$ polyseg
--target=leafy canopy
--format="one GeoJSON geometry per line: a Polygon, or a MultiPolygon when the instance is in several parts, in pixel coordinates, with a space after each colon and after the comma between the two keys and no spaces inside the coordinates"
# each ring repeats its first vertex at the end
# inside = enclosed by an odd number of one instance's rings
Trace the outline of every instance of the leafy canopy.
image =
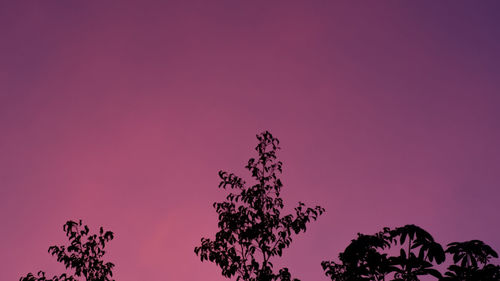
{"type": "Polygon", "coordinates": [[[220,171],[218,176],[222,179],[218,187],[230,190],[224,202],[215,202],[213,206],[218,214],[218,230],[214,240],[207,238],[201,238],[201,246],[195,248],[195,252],[202,261],[208,260],[217,264],[222,270],[222,275],[229,278],[237,275],[237,280],[252,281],[291,280],[291,275],[287,268],[282,268],[275,272],[272,261],[274,257],[282,255],[284,249],[290,246],[293,235],[306,231],[306,225],[312,220],[316,220],[325,210],[319,206],[312,208],[306,207],[304,203],[299,202],[294,214],[283,215],[282,210],[284,206],[283,200],[280,195],[283,184],[278,176],[282,173],[282,162],[277,160],[276,154],[279,149],[279,140],[266,131],[256,136],[259,144],[255,147],[259,158],[251,158],[245,168],[250,171],[252,177],[256,183],[249,187],[242,179],[234,174],[220,171]]]}
{"type": "Polygon", "coordinates": [[[441,281],[474,281],[478,280],[485,281],[500,281],[500,266],[488,263],[491,258],[498,258],[498,255],[490,246],[479,240],[469,240],[471,241],[459,242],[455,242],[448,244],[446,252],[452,255],[454,264],[449,266],[447,271],[441,281]]]}
{"type": "Polygon", "coordinates": [[[36,276],[31,273],[24,277],[20,277],[20,281],[78,281],[77,277],[82,277],[87,281],[112,281],[112,271],[114,264],[110,262],[104,262],[103,257],[106,253],[104,250],[106,243],[113,239],[114,236],[112,231],[106,231],[101,227],[98,234],[89,235],[89,229],[87,225],[83,225],[80,219],[79,222],[71,221],[66,222],[63,228],[70,243],[70,246],[50,246],[48,252],[52,255],[57,257],[57,261],[63,263],[65,267],[74,270],[74,275],[65,273],[51,278],[46,278],[45,272],[39,271],[36,276]]]}
{"type": "Polygon", "coordinates": [[[380,281],[384,280],[399,281],[417,281],[423,276],[432,276],[441,281],[500,281],[500,266],[487,263],[493,257],[498,258],[497,253],[489,246],[478,240],[450,243],[445,251],[439,243],[435,242],[432,236],[425,230],[415,225],[408,225],[394,229],[384,228],[384,230],[373,235],[358,234],[358,238],[353,240],[339,257],[340,262],[330,261],[321,262],[326,275],[333,281],[380,281]],[[447,253],[452,255],[454,264],[450,265],[444,275],[434,268],[435,264],[440,264],[445,261],[447,253]]]}

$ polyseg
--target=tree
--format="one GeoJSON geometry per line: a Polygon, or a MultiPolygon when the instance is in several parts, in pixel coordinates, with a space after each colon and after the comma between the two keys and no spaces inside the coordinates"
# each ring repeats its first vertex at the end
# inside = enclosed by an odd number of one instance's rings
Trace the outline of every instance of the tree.
{"type": "Polygon", "coordinates": [[[441,278],[441,274],[436,270],[432,268],[434,260],[438,265],[445,261],[445,253],[441,245],[434,241],[433,237],[425,230],[415,225],[408,225],[389,231],[389,238],[393,244],[401,243],[400,256],[389,257],[389,262],[392,272],[394,272],[395,281],[414,281],[419,280],[419,276],[427,275],[431,275],[437,278],[441,278]],[[405,241],[407,241],[406,247],[404,247],[405,241]],[[418,256],[414,253],[418,250],[418,256]],[[407,247],[407,251],[403,249],[407,247]]]}
{"type": "Polygon", "coordinates": [[[290,246],[293,234],[298,234],[306,231],[306,225],[312,220],[316,220],[325,210],[319,206],[308,208],[301,201],[295,209],[295,214],[282,215],[282,210],[284,206],[283,200],[280,196],[283,184],[278,176],[282,171],[282,162],[277,160],[276,152],[279,148],[279,140],[266,131],[257,135],[258,143],[256,148],[258,155],[257,159],[251,158],[245,168],[250,171],[251,175],[256,182],[253,186],[247,186],[243,179],[233,174],[222,171],[218,172],[221,180],[218,188],[231,189],[224,202],[215,202],[213,206],[218,214],[218,231],[215,236],[215,240],[205,238],[201,238],[201,246],[195,248],[195,252],[202,261],[208,260],[217,264],[222,270],[222,275],[229,278],[237,275],[237,280],[252,281],[291,280],[291,275],[287,268],[282,268],[275,272],[272,261],[274,257],[281,256],[284,249],[290,246]]]}
{"type": "Polygon", "coordinates": [[[486,281],[496,281],[500,280],[500,266],[491,264],[489,264],[489,260],[493,257],[498,259],[498,254],[489,246],[483,242],[478,240],[472,240],[470,241],[449,243],[446,252],[452,255],[454,264],[449,266],[447,271],[441,281],[473,281],[477,280],[486,281]]]}
{"type": "Polygon", "coordinates": [[[386,275],[390,272],[390,267],[388,261],[387,254],[380,251],[390,247],[386,231],[371,235],[358,234],[358,238],[353,240],[347,247],[343,253],[339,254],[340,264],[330,261],[325,261],[321,263],[326,275],[331,277],[332,280],[339,281],[378,281],[385,280],[386,275]]]}
{"type": "Polygon", "coordinates": [[[340,264],[333,261],[323,261],[322,266],[326,275],[330,277],[332,281],[379,281],[383,280],[402,281],[417,281],[422,276],[432,276],[441,281],[500,281],[500,267],[489,263],[490,257],[498,257],[497,253],[489,246],[478,240],[449,243],[446,252],[433,238],[427,231],[415,225],[408,225],[392,229],[386,228],[382,231],[373,235],[358,234],[358,238],[350,243],[343,253],[339,254],[340,264]],[[443,275],[432,266],[443,263],[446,258],[446,253],[453,255],[454,264],[448,267],[448,271],[443,275]],[[392,248],[399,245],[399,251],[392,248]],[[399,253],[399,255],[389,256],[394,253],[399,253]]]}
{"type": "Polygon", "coordinates": [[[62,262],[66,267],[74,270],[74,275],[65,273],[51,278],[46,278],[45,272],[39,271],[36,276],[31,273],[24,277],[20,277],[20,281],[78,281],[77,277],[81,277],[88,281],[112,281],[112,271],[114,264],[110,262],[104,262],[103,257],[106,253],[104,250],[106,243],[113,239],[114,235],[112,231],[105,231],[101,226],[98,234],[89,235],[89,229],[87,225],[83,225],[80,219],[79,222],[71,221],[66,222],[63,228],[70,243],[70,246],[53,246],[49,247],[48,251],[52,256],[56,256],[58,262],[62,262]]]}

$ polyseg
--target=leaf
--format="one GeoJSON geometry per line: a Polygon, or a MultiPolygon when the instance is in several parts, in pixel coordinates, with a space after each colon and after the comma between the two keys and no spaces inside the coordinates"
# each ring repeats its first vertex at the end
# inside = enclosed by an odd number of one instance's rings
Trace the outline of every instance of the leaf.
{"type": "Polygon", "coordinates": [[[406,253],[404,249],[400,249],[400,256],[402,259],[406,259],[406,253]]]}

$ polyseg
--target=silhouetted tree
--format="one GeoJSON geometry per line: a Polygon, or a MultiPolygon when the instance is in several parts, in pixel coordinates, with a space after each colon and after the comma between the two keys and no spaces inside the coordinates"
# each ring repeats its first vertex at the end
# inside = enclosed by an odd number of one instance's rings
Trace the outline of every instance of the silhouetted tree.
{"type": "Polygon", "coordinates": [[[389,231],[389,236],[392,243],[395,244],[400,243],[401,247],[399,256],[389,257],[389,264],[391,267],[391,271],[394,272],[395,281],[414,281],[419,280],[418,276],[427,275],[431,275],[437,278],[441,278],[441,274],[436,270],[432,268],[434,260],[438,265],[445,261],[445,253],[441,245],[434,241],[433,237],[425,230],[415,225],[407,225],[389,231]],[[407,250],[404,249],[405,241],[407,242],[406,246],[407,250]],[[418,250],[418,255],[415,254],[418,250]]]}
{"type": "Polygon", "coordinates": [[[500,280],[500,266],[491,264],[489,264],[489,260],[493,257],[498,259],[498,254],[489,246],[478,240],[470,240],[472,241],[460,242],[454,242],[449,244],[446,253],[450,253],[453,257],[454,264],[449,266],[447,271],[441,281],[474,281],[478,280],[485,281],[496,281],[500,280]]]}
{"type": "Polygon", "coordinates": [[[258,155],[257,159],[251,158],[245,168],[249,170],[257,184],[248,187],[241,178],[231,173],[220,171],[219,175],[221,179],[219,186],[225,189],[229,187],[233,192],[229,192],[224,202],[217,202],[213,204],[219,219],[218,225],[219,231],[215,234],[215,239],[201,238],[201,246],[195,248],[195,253],[200,256],[201,261],[208,260],[217,264],[222,270],[222,275],[228,278],[237,275],[237,280],[252,281],[291,280],[291,275],[286,267],[276,272],[273,267],[272,258],[276,256],[281,256],[283,249],[288,248],[292,241],[292,233],[306,232],[306,225],[312,220],[316,220],[325,210],[319,206],[307,209],[301,201],[295,209],[295,214],[281,215],[284,204],[280,194],[283,185],[277,174],[282,173],[282,162],[277,160],[276,152],[279,148],[279,141],[267,131],[256,136],[259,142],[256,148],[258,155]]]}
{"type": "Polygon", "coordinates": [[[460,243],[456,242],[448,244],[448,248],[445,252],[441,245],[434,241],[433,237],[425,230],[415,225],[408,225],[392,229],[386,228],[382,231],[373,235],[358,234],[358,238],[350,243],[343,253],[339,254],[340,264],[333,261],[323,261],[322,266],[326,275],[334,281],[379,281],[383,280],[402,281],[417,281],[422,276],[432,276],[441,281],[500,281],[500,267],[489,263],[490,258],[498,256],[496,252],[489,246],[478,240],[474,240],[460,243]],[[443,276],[440,272],[433,268],[434,264],[442,264],[446,258],[446,253],[453,255],[454,265],[449,266],[447,271],[443,276]],[[398,252],[400,255],[388,256],[398,252]],[[393,248],[399,246],[399,251],[393,248]]]}
{"type": "Polygon", "coordinates": [[[70,246],[50,246],[48,252],[52,255],[57,257],[57,261],[64,263],[65,266],[74,270],[74,275],[65,273],[51,278],[46,278],[45,272],[39,271],[36,276],[31,273],[24,277],[20,277],[20,281],[73,281],[78,280],[77,277],[81,277],[88,281],[111,281],[112,273],[113,263],[103,261],[103,257],[105,253],[104,249],[107,242],[113,239],[113,233],[110,231],[106,231],[101,227],[98,234],[89,235],[89,229],[87,225],[82,225],[81,219],[79,222],[69,221],[63,226],[63,230],[65,231],[70,243],[70,246]]]}
{"type": "Polygon", "coordinates": [[[376,281],[385,280],[385,276],[391,271],[388,265],[387,254],[378,252],[389,247],[389,243],[385,232],[381,232],[374,235],[368,235],[358,234],[358,238],[353,240],[345,250],[345,251],[338,256],[341,261],[340,265],[332,261],[324,261],[322,264],[327,276],[332,277],[332,280],[343,281],[367,281],[372,280],[376,281]]]}

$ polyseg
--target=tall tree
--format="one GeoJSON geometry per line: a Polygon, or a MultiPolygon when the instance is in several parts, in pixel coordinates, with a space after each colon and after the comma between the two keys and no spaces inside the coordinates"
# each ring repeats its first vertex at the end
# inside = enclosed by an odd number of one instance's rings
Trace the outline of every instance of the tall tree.
{"type": "Polygon", "coordinates": [[[279,177],[282,172],[282,162],[277,160],[276,154],[279,149],[279,140],[267,131],[257,135],[258,143],[256,147],[258,158],[251,158],[245,168],[250,171],[251,175],[255,181],[255,185],[249,186],[239,177],[234,174],[223,171],[218,172],[221,179],[219,188],[230,189],[225,201],[213,203],[219,219],[218,226],[219,230],[216,234],[214,240],[207,238],[201,238],[201,246],[195,248],[195,252],[202,261],[208,260],[217,264],[222,270],[222,275],[229,278],[237,275],[237,280],[254,281],[291,280],[291,274],[287,268],[275,270],[272,262],[274,257],[281,256],[284,249],[290,246],[293,234],[298,234],[306,231],[307,224],[312,220],[316,220],[325,210],[319,206],[312,208],[307,207],[301,201],[295,209],[295,214],[282,215],[282,210],[284,206],[283,200],[280,196],[283,185],[279,177]]]}
{"type": "Polygon", "coordinates": [[[105,231],[101,226],[98,234],[89,235],[89,229],[87,225],[83,225],[81,219],[77,222],[73,221],[67,221],[63,228],[70,243],[70,246],[50,246],[48,252],[52,255],[57,257],[57,261],[63,263],[66,267],[73,270],[75,274],[68,274],[64,273],[60,275],[49,278],[45,277],[45,272],[39,271],[36,276],[31,273],[24,277],[20,277],[20,281],[76,281],[82,278],[87,281],[112,281],[112,271],[114,264],[110,262],[104,262],[103,257],[106,253],[104,250],[106,243],[113,239],[114,235],[112,231],[105,231]]]}

